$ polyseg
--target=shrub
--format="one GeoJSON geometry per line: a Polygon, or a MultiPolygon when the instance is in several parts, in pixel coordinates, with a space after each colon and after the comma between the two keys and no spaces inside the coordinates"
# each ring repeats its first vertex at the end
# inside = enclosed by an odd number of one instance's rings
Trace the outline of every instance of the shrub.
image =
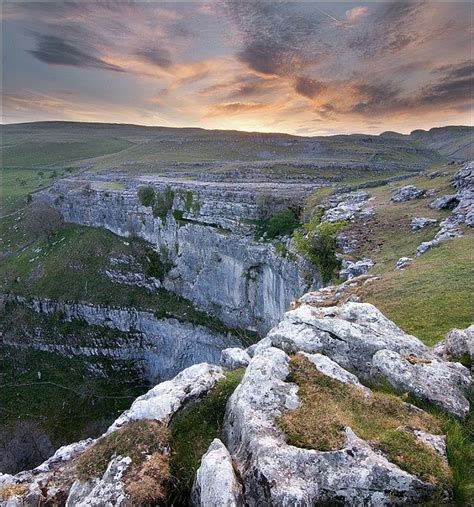
{"type": "Polygon", "coordinates": [[[145,254],[147,263],[145,269],[145,274],[152,277],[157,278],[162,282],[166,275],[170,270],[173,267],[168,250],[164,247],[160,247],[160,253],[157,252],[150,247],[146,246],[145,249],[145,254]]]}
{"type": "Polygon", "coordinates": [[[153,207],[153,216],[160,218],[164,222],[166,221],[166,217],[168,213],[171,209],[173,204],[174,198],[174,191],[168,186],[165,191],[155,195],[155,201],[153,207]]]}
{"type": "Polygon", "coordinates": [[[333,223],[329,222],[320,223],[320,217],[316,215],[309,223],[304,225],[303,231],[295,231],[294,236],[295,245],[298,251],[319,269],[323,282],[328,283],[335,275],[340,266],[340,262],[336,256],[336,233],[347,224],[343,221],[333,223]]]}
{"type": "Polygon", "coordinates": [[[139,202],[144,206],[149,207],[153,206],[153,205],[155,201],[155,192],[153,188],[149,186],[145,187],[143,187],[139,188],[138,193],[139,202]]]}
{"type": "Polygon", "coordinates": [[[62,226],[63,222],[61,215],[56,209],[52,207],[46,199],[42,198],[37,198],[31,202],[25,214],[25,229],[33,238],[45,238],[50,239],[58,229],[62,226]]]}
{"type": "Polygon", "coordinates": [[[265,237],[268,239],[273,239],[280,236],[290,235],[299,225],[298,221],[293,211],[288,208],[275,213],[268,219],[261,220],[257,228],[257,234],[261,237],[265,237]]]}

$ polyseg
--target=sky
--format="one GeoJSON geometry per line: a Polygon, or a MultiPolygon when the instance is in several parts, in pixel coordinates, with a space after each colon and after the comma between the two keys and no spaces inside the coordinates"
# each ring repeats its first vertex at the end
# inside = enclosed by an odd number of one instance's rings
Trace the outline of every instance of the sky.
{"type": "Polygon", "coordinates": [[[82,1],[73,2],[2,2],[2,123],[48,120],[92,121],[180,127],[190,126],[310,135],[362,132],[374,134],[389,130],[407,133],[415,129],[446,125],[471,125],[473,97],[472,23],[473,3],[453,1],[406,1],[336,2],[229,0],[185,2],[82,1]]]}

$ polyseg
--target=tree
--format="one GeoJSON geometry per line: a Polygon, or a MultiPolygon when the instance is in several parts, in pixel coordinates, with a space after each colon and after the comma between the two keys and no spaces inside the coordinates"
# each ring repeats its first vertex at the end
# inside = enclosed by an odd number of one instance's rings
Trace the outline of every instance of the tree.
{"type": "Polygon", "coordinates": [[[27,209],[25,216],[25,228],[28,234],[35,238],[43,238],[50,239],[63,223],[62,217],[58,210],[52,207],[45,198],[35,198],[27,209]]]}

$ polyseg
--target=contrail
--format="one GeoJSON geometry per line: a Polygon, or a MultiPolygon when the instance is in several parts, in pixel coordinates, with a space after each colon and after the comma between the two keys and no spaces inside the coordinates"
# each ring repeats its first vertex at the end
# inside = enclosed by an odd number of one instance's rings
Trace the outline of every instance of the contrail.
{"type": "Polygon", "coordinates": [[[318,6],[314,5],[315,8],[323,14],[332,20],[339,24],[343,24],[342,22],[333,16],[324,11],[320,8],[318,6]]]}

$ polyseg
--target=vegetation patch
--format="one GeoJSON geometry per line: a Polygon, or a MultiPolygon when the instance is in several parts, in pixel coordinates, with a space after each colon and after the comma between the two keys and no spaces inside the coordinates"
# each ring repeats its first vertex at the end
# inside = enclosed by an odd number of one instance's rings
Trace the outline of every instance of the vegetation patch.
{"type": "Polygon", "coordinates": [[[321,219],[320,215],[316,215],[307,223],[303,225],[302,229],[296,230],[293,235],[296,249],[314,265],[319,269],[323,282],[327,283],[335,277],[337,271],[340,267],[340,261],[336,256],[336,233],[348,224],[344,221],[339,221],[334,223],[328,222],[321,223],[321,219]]]}
{"type": "Polygon", "coordinates": [[[161,247],[159,253],[152,248],[146,245],[145,250],[146,261],[147,261],[145,268],[145,274],[151,277],[157,278],[161,281],[163,281],[165,277],[172,268],[173,266],[168,250],[164,247],[161,247]]]}
{"type": "Polygon", "coordinates": [[[186,505],[196,472],[199,467],[202,455],[206,452],[213,439],[222,437],[223,420],[228,399],[240,382],[244,373],[244,369],[237,369],[226,374],[225,378],[218,382],[210,393],[197,403],[186,408],[173,419],[171,425],[171,447],[172,451],[170,467],[171,469],[172,483],[169,500],[171,504],[180,505],[186,505]]]}
{"type": "Polygon", "coordinates": [[[345,442],[344,428],[349,427],[360,437],[385,453],[388,459],[406,471],[442,488],[451,487],[453,478],[449,467],[438,453],[418,440],[413,434],[402,428],[409,427],[436,434],[442,433],[442,425],[433,415],[416,410],[393,394],[374,391],[371,397],[367,398],[362,391],[354,386],[345,384],[320,373],[305,356],[297,355],[292,358],[289,381],[294,382],[299,386],[300,406],[294,411],[288,412],[277,420],[287,435],[288,441],[291,445],[325,451],[341,449],[345,442]]]}
{"type": "Polygon", "coordinates": [[[167,215],[172,208],[173,203],[174,199],[174,192],[169,186],[162,192],[156,193],[155,200],[153,207],[153,216],[160,218],[165,223],[167,215]]]}
{"type": "Polygon", "coordinates": [[[287,208],[272,214],[269,218],[263,219],[258,221],[257,230],[257,235],[259,238],[274,239],[278,237],[291,235],[293,232],[299,225],[298,219],[293,211],[287,208]]]}
{"type": "Polygon", "coordinates": [[[12,497],[17,496],[21,496],[27,492],[28,488],[26,484],[11,484],[7,485],[0,486],[0,501],[6,501],[12,497]]]}
{"type": "Polygon", "coordinates": [[[155,201],[155,193],[154,189],[150,186],[145,186],[147,187],[143,187],[139,188],[138,192],[138,196],[140,204],[144,206],[149,207],[153,206],[153,205],[155,201]]]}
{"type": "Polygon", "coordinates": [[[169,479],[169,448],[168,444],[169,436],[167,427],[156,421],[145,420],[130,422],[117,430],[101,438],[89,448],[79,457],[76,467],[78,478],[83,481],[103,476],[111,459],[115,456],[130,457],[132,462],[124,474],[125,489],[134,505],[146,505],[153,502],[162,501],[166,495],[166,486],[169,479]]]}

